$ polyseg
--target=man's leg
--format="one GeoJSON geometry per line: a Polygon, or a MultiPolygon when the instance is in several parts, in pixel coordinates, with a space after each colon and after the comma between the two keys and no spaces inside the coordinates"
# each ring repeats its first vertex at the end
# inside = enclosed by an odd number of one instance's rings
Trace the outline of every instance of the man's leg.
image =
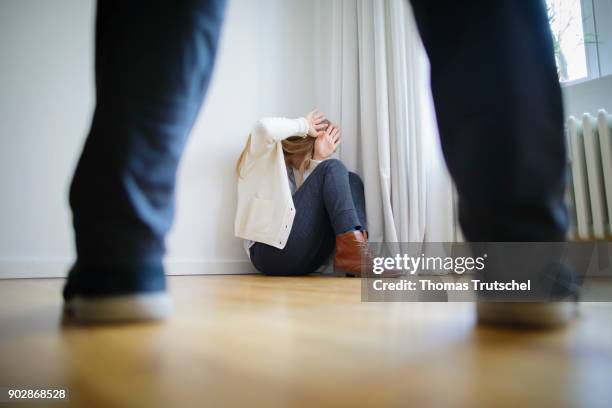
{"type": "Polygon", "coordinates": [[[460,2],[449,0],[411,0],[421,36],[431,63],[431,84],[444,156],[457,187],[459,198],[459,217],[464,234],[470,241],[483,242],[512,241],[564,241],[568,220],[564,201],[566,152],[563,135],[563,114],[560,88],[557,76],[550,31],[543,0],[511,0],[460,2]]]}
{"type": "Polygon", "coordinates": [[[177,166],[186,141],[202,102],[211,76],[224,10],[224,0],[147,1],[125,2],[113,0],[99,0],[96,27],[96,105],[92,126],[72,181],[70,196],[78,260],[70,274],[64,293],[67,303],[81,320],[114,320],[162,318],[168,311],[162,260],[165,250],[164,239],[173,219],[175,181],[177,166]]]}
{"type": "Polygon", "coordinates": [[[460,222],[465,236],[471,241],[558,241],[564,239],[567,225],[566,209],[563,201],[566,157],[563,135],[563,118],[561,96],[554,58],[551,37],[543,2],[538,0],[482,0],[468,3],[449,0],[412,0],[415,16],[431,65],[431,84],[444,156],[458,189],[460,222]]]}

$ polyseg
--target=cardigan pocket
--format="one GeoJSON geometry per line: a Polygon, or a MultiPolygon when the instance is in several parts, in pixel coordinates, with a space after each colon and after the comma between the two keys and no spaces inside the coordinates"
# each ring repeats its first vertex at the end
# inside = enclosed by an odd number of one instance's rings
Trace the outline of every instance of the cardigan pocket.
{"type": "Polygon", "coordinates": [[[247,230],[257,235],[269,233],[274,219],[274,201],[270,200],[253,197],[249,207],[246,225],[247,230]]]}

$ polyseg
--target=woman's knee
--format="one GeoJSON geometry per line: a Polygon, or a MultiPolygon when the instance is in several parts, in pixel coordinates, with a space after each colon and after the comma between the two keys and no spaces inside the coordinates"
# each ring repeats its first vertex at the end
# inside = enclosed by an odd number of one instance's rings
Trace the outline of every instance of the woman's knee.
{"type": "Polygon", "coordinates": [[[343,162],[337,159],[327,159],[325,160],[319,164],[319,166],[323,166],[323,168],[329,171],[348,172],[348,171],[346,167],[343,162]]]}

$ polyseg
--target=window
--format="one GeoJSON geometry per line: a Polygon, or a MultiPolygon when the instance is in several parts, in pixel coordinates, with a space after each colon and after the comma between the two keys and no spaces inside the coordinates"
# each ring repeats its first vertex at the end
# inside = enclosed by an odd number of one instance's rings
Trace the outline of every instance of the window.
{"type": "Polygon", "coordinates": [[[559,78],[560,82],[573,81],[588,78],[586,49],[585,44],[587,40],[585,35],[581,5],[581,0],[546,0],[547,5],[548,17],[552,33],[555,56],[559,78]]]}
{"type": "Polygon", "coordinates": [[[612,30],[608,21],[612,21],[612,0],[546,0],[546,4],[549,22],[552,34],[555,54],[560,82],[567,84],[578,81],[594,79],[604,75],[612,74],[612,30]]]}

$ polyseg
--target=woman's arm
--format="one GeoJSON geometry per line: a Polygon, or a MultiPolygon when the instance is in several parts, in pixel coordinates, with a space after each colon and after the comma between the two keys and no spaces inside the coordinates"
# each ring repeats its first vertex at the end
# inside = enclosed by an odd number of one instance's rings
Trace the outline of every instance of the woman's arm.
{"type": "Polygon", "coordinates": [[[306,136],[308,132],[309,126],[307,119],[305,117],[293,119],[278,117],[261,118],[255,125],[253,133],[260,139],[268,143],[273,143],[287,138],[293,136],[306,136]]]}
{"type": "Polygon", "coordinates": [[[292,136],[306,136],[317,137],[320,131],[324,130],[326,126],[325,121],[325,116],[316,109],[304,117],[295,119],[276,117],[262,118],[256,124],[253,133],[259,139],[268,143],[274,143],[292,136]]]}

